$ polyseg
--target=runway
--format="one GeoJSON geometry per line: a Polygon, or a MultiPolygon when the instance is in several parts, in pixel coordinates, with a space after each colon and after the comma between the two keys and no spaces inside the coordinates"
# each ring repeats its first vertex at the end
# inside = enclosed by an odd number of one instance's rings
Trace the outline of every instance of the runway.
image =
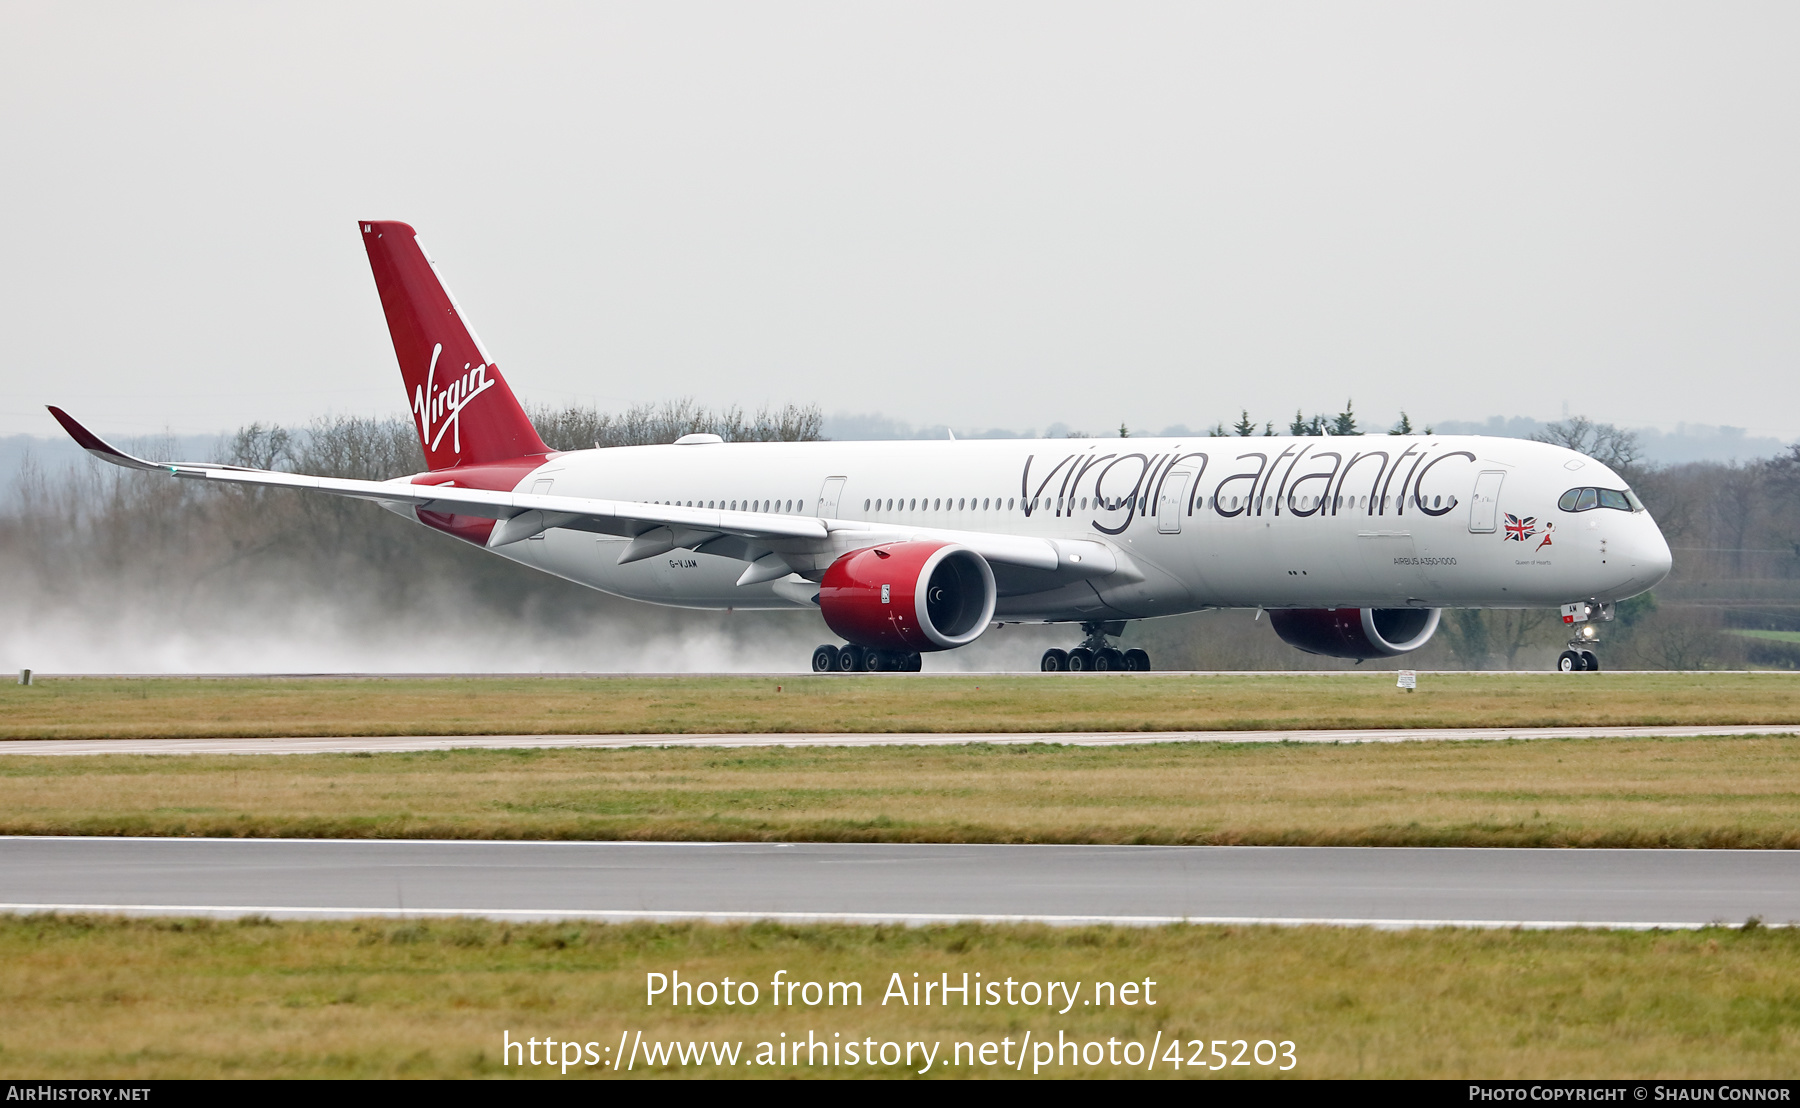
{"type": "Polygon", "coordinates": [[[1440,925],[1637,928],[1740,924],[1753,915],[1772,925],[1800,920],[1800,851],[1743,851],[819,844],[729,844],[0,837],[0,910],[316,918],[474,916],[508,919],[849,921],[913,924],[978,920],[1149,925],[1173,922],[1350,924],[1394,928],[1440,925]]]}
{"type": "Polygon", "coordinates": [[[1382,743],[1432,741],[1471,741],[1756,735],[1800,735],[1800,724],[1735,726],[1649,726],[1517,728],[1420,728],[1416,729],[949,733],[753,733],[565,735],[506,735],[40,740],[0,740],[0,754],[29,755],[158,754],[162,755],[355,753],[408,752],[460,749],[568,749],[572,748],[884,746],[1053,743],[1080,746],[1105,746],[1187,742],[1236,743],[1382,743]]]}

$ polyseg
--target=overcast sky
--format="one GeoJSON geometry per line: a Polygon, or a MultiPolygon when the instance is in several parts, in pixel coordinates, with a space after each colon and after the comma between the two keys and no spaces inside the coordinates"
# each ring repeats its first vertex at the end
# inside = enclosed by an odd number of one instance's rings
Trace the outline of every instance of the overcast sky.
{"type": "Polygon", "coordinates": [[[108,432],[217,432],[257,419],[297,422],[325,412],[403,414],[406,406],[355,221],[391,217],[418,227],[514,388],[529,400],[623,405],[689,395],[709,403],[804,403],[952,426],[1200,426],[1250,410],[1276,420],[1354,399],[1367,422],[1578,413],[1631,425],[1727,423],[1786,438],[1800,435],[1800,9],[1793,3],[850,4],[96,4],[0,2],[0,433],[54,433],[41,404],[62,403],[108,432]]]}

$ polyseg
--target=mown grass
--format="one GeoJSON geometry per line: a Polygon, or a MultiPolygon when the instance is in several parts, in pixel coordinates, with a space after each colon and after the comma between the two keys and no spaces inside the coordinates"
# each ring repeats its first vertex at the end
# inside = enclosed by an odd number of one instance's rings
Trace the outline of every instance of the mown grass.
{"type": "MultiPolygon", "coordinates": [[[[114,1079],[206,1077],[560,1077],[557,1067],[501,1066],[501,1036],[595,1042],[603,1060],[625,1032],[652,1041],[720,1039],[755,1044],[806,1037],[941,1042],[940,1061],[955,1043],[1066,1037],[1076,1040],[1292,1040],[1298,1077],[1790,1077],[1800,1040],[1800,931],[1769,928],[1662,933],[1183,927],[1132,929],[973,925],[911,929],[841,926],[508,924],[475,920],[320,922],[160,920],[36,916],[0,920],[0,1077],[114,1079]],[[913,1007],[879,1001],[893,972],[1041,981],[1155,980],[1154,1007],[913,1007]],[[645,1007],[645,974],[678,970],[685,979],[760,982],[760,1003],[752,1007],[645,1007]],[[767,984],[781,968],[801,980],[862,982],[862,1007],[775,1008],[767,984]]],[[[628,1074],[578,1065],[567,1076],[906,1076],[906,1067],[652,1067],[640,1062],[628,1074]]],[[[1208,1073],[1159,1062],[1155,1068],[1051,1066],[1045,1076],[1263,1076],[1272,1071],[1252,1065],[1208,1073]]],[[[1013,1069],[938,1065],[929,1076],[1015,1076],[1013,1069]]]]}
{"type": "Polygon", "coordinates": [[[911,842],[995,842],[1800,848],[1800,737],[1760,737],[1642,740],[1604,739],[1378,744],[1156,744],[1120,747],[1026,745],[520,750],[273,756],[172,756],[10,757],[0,760],[0,833],[37,834],[911,842]]]}
{"type": "Polygon", "coordinates": [[[1735,629],[1729,632],[1742,637],[1757,638],[1773,641],[1789,643],[1800,643],[1800,632],[1769,630],[1745,629],[1735,629]]]}
{"type": "Polygon", "coordinates": [[[1748,724],[1800,724],[1800,684],[1794,674],[1430,674],[1415,694],[1396,690],[1392,674],[1226,676],[1156,675],[893,676],[293,679],[48,679],[30,687],[0,684],[0,739],[49,738],[640,733],[975,732],[1493,726],[1748,724]]]}

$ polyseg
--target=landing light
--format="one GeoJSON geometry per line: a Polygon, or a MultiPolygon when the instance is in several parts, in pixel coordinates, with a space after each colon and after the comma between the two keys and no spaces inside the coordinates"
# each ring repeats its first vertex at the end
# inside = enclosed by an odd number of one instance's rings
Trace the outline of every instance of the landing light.
{"type": "Polygon", "coordinates": [[[1585,639],[1594,639],[1597,635],[1597,631],[1593,626],[1589,625],[1582,628],[1580,634],[1585,639]]]}

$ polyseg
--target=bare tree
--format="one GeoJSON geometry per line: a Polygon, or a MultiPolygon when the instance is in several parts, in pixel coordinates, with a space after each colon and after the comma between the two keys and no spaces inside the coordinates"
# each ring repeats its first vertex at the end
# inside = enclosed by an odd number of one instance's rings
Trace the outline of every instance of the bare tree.
{"type": "Polygon", "coordinates": [[[231,464],[250,468],[266,470],[283,469],[291,459],[292,433],[278,425],[265,426],[258,422],[238,430],[229,447],[227,458],[231,464]]]}
{"type": "Polygon", "coordinates": [[[1548,645],[1550,640],[1546,630],[1557,625],[1557,613],[1544,609],[1522,609],[1518,610],[1490,610],[1483,613],[1488,622],[1490,639],[1505,657],[1508,670],[1518,668],[1518,655],[1529,647],[1548,645]]]}
{"type": "Polygon", "coordinates": [[[1636,628],[1630,643],[1629,655],[1644,668],[1680,670],[1707,669],[1740,662],[1743,655],[1742,640],[1721,632],[1719,613],[1692,605],[1679,608],[1664,608],[1653,612],[1636,628]]]}
{"type": "Polygon", "coordinates": [[[760,441],[821,441],[824,416],[818,406],[789,404],[779,408],[764,408],[749,416],[737,405],[716,410],[706,408],[689,397],[656,405],[639,405],[617,414],[580,406],[557,408],[531,405],[527,411],[544,441],[555,449],[568,450],[602,447],[667,444],[687,434],[714,433],[729,442],[760,441]]]}
{"type": "Polygon", "coordinates": [[[315,420],[299,435],[291,452],[296,470],[313,475],[378,480],[420,471],[427,465],[414,426],[409,420],[395,418],[325,417],[315,420]]]}
{"type": "Polygon", "coordinates": [[[1723,468],[1716,478],[1714,495],[1709,499],[1718,535],[1723,538],[1731,554],[1733,567],[1738,576],[1744,576],[1746,545],[1762,505],[1765,468],[1761,462],[1742,466],[1735,462],[1723,468]]]}
{"type": "Polygon", "coordinates": [[[1455,609],[1450,614],[1451,618],[1440,624],[1452,650],[1465,667],[1472,669],[1485,668],[1490,654],[1490,637],[1486,613],[1476,609],[1455,609]]]}
{"type": "Polygon", "coordinates": [[[1621,429],[1611,423],[1599,423],[1579,415],[1560,422],[1548,424],[1543,430],[1531,436],[1535,440],[1565,447],[1596,459],[1630,480],[1634,476],[1642,455],[1642,445],[1636,432],[1621,429]]]}
{"type": "Polygon", "coordinates": [[[1670,537],[1692,533],[1710,495],[1711,466],[1688,464],[1679,466],[1647,467],[1634,474],[1631,481],[1632,486],[1666,535],[1670,537]]]}
{"type": "Polygon", "coordinates": [[[1767,518],[1771,521],[1775,539],[1792,547],[1796,557],[1800,559],[1800,442],[1790,446],[1788,453],[1771,459],[1765,466],[1766,486],[1769,494],[1767,518]]]}

